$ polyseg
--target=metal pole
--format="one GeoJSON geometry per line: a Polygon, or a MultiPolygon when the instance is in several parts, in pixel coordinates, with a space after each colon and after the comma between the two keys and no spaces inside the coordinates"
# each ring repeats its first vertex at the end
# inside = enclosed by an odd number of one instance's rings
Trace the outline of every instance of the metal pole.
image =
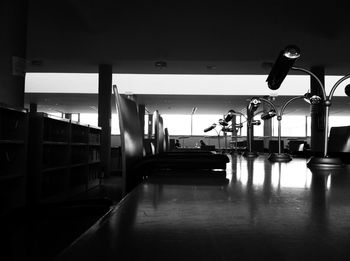
{"type": "Polygon", "coordinates": [[[329,124],[329,114],[330,104],[326,103],[325,112],[325,124],[324,141],[324,150],[323,157],[327,157],[328,151],[328,140],[329,124]]]}
{"type": "Polygon", "coordinates": [[[281,154],[281,118],[282,117],[278,116],[278,154],[281,154]]]}

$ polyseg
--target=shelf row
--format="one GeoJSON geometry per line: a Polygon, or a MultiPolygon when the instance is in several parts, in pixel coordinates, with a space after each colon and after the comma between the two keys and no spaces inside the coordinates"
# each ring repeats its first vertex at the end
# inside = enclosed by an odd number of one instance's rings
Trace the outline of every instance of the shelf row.
{"type": "Polygon", "coordinates": [[[14,208],[30,203],[34,204],[54,200],[63,200],[99,184],[101,174],[100,151],[101,129],[96,127],[49,115],[45,113],[29,113],[24,109],[13,108],[0,104],[0,216],[14,208]]]}

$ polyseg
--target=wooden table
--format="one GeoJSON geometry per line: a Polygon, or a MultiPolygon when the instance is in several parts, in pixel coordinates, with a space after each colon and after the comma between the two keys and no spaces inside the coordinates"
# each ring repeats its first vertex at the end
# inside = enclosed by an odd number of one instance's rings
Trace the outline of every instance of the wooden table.
{"type": "Polygon", "coordinates": [[[150,180],[136,188],[117,206],[89,230],[56,260],[192,260],[350,260],[350,170],[346,168],[339,172],[312,172],[306,168],[306,159],[294,159],[288,163],[270,163],[264,155],[250,161],[239,156],[234,156],[227,170],[227,183],[217,179],[191,179],[174,182],[168,179],[150,180]]]}

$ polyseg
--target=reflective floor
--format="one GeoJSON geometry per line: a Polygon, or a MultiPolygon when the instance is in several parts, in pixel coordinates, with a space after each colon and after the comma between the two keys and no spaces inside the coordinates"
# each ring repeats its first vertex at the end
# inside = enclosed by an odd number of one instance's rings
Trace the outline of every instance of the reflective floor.
{"type": "Polygon", "coordinates": [[[99,223],[91,229],[69,249],[62,254],[58,260],[71,260],[76,259],[97,260],[350,260],[350,169],[345,168],[337,172],[312,172],[307,168],[305,159],[294,159],[288,163],[270,163],[263,155],[250,161],[241,156],[233,156],[227,171],[226,180],[204,177],[178,181],[164,178],[159,178],[145,182],[131,193],[99,223]]]}

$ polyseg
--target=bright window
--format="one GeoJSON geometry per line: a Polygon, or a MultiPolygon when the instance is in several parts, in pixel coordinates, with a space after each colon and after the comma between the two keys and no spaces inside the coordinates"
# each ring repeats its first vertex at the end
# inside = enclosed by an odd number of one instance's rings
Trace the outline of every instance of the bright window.
{"type": "Polygon", "coordinates": [[[86,124],[87,124],[94,126],[98,126],[98,114],[96,113],[81,113],[80,116],[80,122],[86,124]]]}
{"type": "MultiPolygon", "coordinates": [[[[258,120],[262,123],[259,125],[254,125],[254,136],[263,136],[264,122],[264,121],[260,119],[260,115],[254,117],[254,120],[258,120]]],[[[247,136],[247,123],[243,117],[242,116],[243,127],[241,128],[241,135],[243,136],[247,136]]],[[[237,123],[239,123],[239,118],[237,118],[237,123]]],[[[238,136],[240,133],[240,132],[238,132],[238,136]]]]}
{"type": "Polygon", "coordinates": [[[169,134],[170,135],[190,135],[191,133],[191,116],[189,115],[184,115],[166,114],[162,114],[164,128],[168,128],[169,134]]]}
{"type": "Polygon", "coordinates": [[[220,136],[223,133],[219,131],[222,129],[218,123],[219,119],[223,119],[223,115],[215,115],[211,114],[209,115],[193,115],[193,124],[192,135],[209,135],[209,136],[213,135],[217,135],[217,132],[220,132],[220,136]],[[216,128],[210,131],[206,132],[203,130],[209,127],[214,123],[218,124],[217,125],[216,128]]]}
{"type": "MultiPolygon", "coordinates": [[[[304,115],[300,115],[302,116],[283,116],[281,122],[281,136],[300,137],[300,136],[304,137],[306,136],[305,129],[305,124],[306,124],[304,115]]],[[[274,118],[273,127],[273,134],[274,136],[278,136],[278,122],[276,118],[274,118]]]]}
{"type": "Polygon", "coordinates": [[[350,116],[330,116],[329,119],[329,128],[337,126],[349,126],[350,124],[350,116]]]}

